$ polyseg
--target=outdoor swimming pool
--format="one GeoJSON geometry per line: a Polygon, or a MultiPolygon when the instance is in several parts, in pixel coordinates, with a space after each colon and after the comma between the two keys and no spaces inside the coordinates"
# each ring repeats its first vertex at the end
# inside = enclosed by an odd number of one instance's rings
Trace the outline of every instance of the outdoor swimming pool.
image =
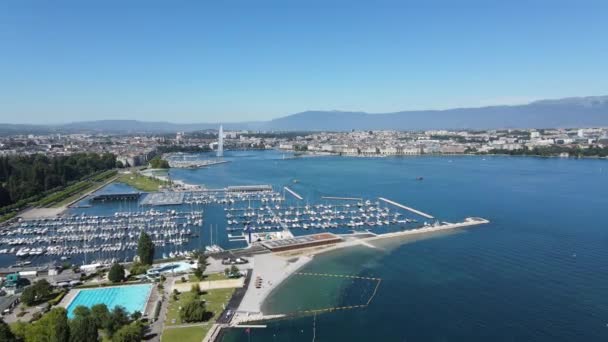
{"type": "Polygon", "coordinates": [[[89,308],[97,304],[105,304],[110,311],[117,306],[121,306],[125,308],[127,312],[132,313],[136,311],[143,313],[152,288],[152,284],[142,284],[138,285],[119,286],[95,289],[85,289],[80,291],[67,307],[68,315],[69,319],[73,317],[73,310],[78,306],[85,306],[89,308]]]}
{"type": "Polygon", "coordinates": [[[147,274],[151,276],[157,276],[164,273],[183,273],[192,271],[195,266],[187,262],[174,262],[172,263],[167,263],[158,265],[158,266],[147,271],[147,274]]]}

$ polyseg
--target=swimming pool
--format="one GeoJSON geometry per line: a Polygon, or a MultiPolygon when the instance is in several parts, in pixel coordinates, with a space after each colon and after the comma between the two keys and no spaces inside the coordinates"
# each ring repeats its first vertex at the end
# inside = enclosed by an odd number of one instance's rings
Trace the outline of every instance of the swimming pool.
{"type": "Polygon", "coordinates": [[[151,276],[157,276],[164,273],[183,273],[192,271],[195,266],[187,262],[175,262],[173,263],[169,263],[157,265],[156,267],[151,269],[147,271],[147,274],[151,276]]]}
{"type": "Polygon", "coordinates": [[[74,309],[78,306],[85,306],[89,308],[97,304],[105,304],[110,311],[117,306],[121,306],[125,308],[127,312],[132,313],[139,310],[143,315],[153,284],[142,284],[140,285],[135,285],[119,286],[95,289],[88,289],[80,290],[76,296],[67,307],[68,314],[68,318],[72,318],[74,309]]]}

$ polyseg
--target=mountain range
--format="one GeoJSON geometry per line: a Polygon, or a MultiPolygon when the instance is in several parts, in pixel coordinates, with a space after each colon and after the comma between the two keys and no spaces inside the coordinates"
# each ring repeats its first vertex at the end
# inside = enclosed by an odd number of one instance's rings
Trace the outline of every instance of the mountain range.
{"type": "MultiPolygon", "coordinates": [[[[397,130],[462,129],[478,130],[483,129],[527,128],[558,128],[599,127],[608,126],[608,96],[590,96],[536,101],[528,104],[434,110],[405,111],[389,113],[375,113],[336,111],[308,111],[289,115],[268,121],[258,121],[222,124],[226,130],[242,129],[272,131],[334,131],[390,129],[397,130]]],[[[0,124],[0,134],[37,133],[57,132],[68,133],[78,132],[131,133],[168,133],[180,131],[195,131],[218,128],[219,123],[201,123],[183,124],[164,122],[154,122],[130,120],[101,120],[77,122],[55,125],[0,124]]]]}

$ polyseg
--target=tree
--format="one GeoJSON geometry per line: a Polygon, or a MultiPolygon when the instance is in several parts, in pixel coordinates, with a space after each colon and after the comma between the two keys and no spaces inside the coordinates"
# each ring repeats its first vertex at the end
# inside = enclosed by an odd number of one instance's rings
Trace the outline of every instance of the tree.
{"type": "Polygon", "coordinates": [[[119,329],[130,322],[130,319],[128,314],[124,308],[120,306],[116,306],[110,313],[108,318],[105,323],[104,327],[110,336],[114,335],[119,329]]]}
{"type": "MultiPolygon", "coordinates": [[[[70,330],[70,342],[84,342],[97,341],[99,337],[98,331],[98,327],[95,323],[95,320],[91,317],[90,311],[86,312],[86,315],[77,315],[75,311],[74,313],[76,316],[71,320],[69,324],[70,330]]],[[[85,313],[84,309],[81,313],[85,313]]]]}
{"type": "Polygon", "coordinates": [[[97,328],[103,328],[105,325],[109,320],[110,314],[108,309],[106,305],[104,304],[97,304],[93,306],[92,306],[90,312],[91,310],[91,319],[92,317],[94,323],[97,328]]]}
{"type": "Polygon", "coordinates": [[[142,313],[139,311],[134,311],[131,315],[131,319],[135,321],[139,320],[142,316],[142,313]]]}
{"type": "Polygon", "coordinates": [[[207,256],[203,253],[199,253],[197,263],[197,269],[195,269],[195,276],[200,279],[202,279],[207,266],[207,256]],[[196,274],[200,273],[200,276],[196,274]]]}
{"type": "Polygon", "coordinates": [[[17,340],[16,336],[13,333],[10,329],[10,328],[0,317],[0,341],[9,342],[16,342],[17,340]]]}
{"type": "Polygon", "coordinates": [[[140,342],[143,337],[143,330],[144,332],[143,326],[138,320],[130,324],[122,326],[113,336],[112,339],[113,342],[140,342]]]}
{"type": "Polygon", "coordinates": [[[79,305],[74,309],[73,314],[76,317],[87,317],[91,315],[91,311],[89,308],[85,306],[79,305]]]}
{"type": "Polygon", "coordinates": [[[234,265],[232,265],[230,269],[230,277],[239,277],[240,275],[240,270],[234,265]]]}
{"type": "Polygon", "coordinates": [[[144,265],[138,262],[137,262],[133,264],[130,270],[129,270],[131,275],[136,275],[145,274],[147,270],[148,270],[150,266],[148,265],[144,265]]]}
{"type": "Polygon", "coordinates": [[[197,299],[192,299],[185,304],[182,308],[180,312],[180,317],[182,321],[187,323],[194,322],[200,322],[204,320],[207,313],[206,308],[205,302],[197,299]]]}
{"type": "Polygon", "coordinates": [[[35,291],[33,287],[34,286],[30,286],[26,288],[25,288],[22,293],[20,298],[23,303],[29,306],[30,306],[34,303],[36,298],[35,291]]]}
{"type": "Polygon", "coordinates": [[[138,243],[137,254],[139,258],[139,263],[146,265],[150,265],[153,263],[154,253],[154,245],[151,238],[147,233],[142,231],[140,235],[138,243]]]}
{"type": "Polygon", "coordinates": [[[158,169],[166,169],[170,168],[170,166],[167,160],[164,160],[157,156],[152,159],[151,159],[149,163],[151,168],[158,169]]]}
{"type": "Polygon", "coordinates": [[[67,317],[67,312],[64,308],[56,307],[43,316],[41,319],[29,325],[26,329],[25,340],[29,342],[30,341],[64,342],[69,341],[70,331],[69,325],[67,317]]]}
{"type": "Polygon", "coordinates": [[[6,206],[10,204],[11,204],[11,200],[9,192],[1,185],[0,186],[0,207],[6,206]]]}
{"type": "Polygon", "coordinates": [[[108,279],[112,282],[116,283],[122,281],[125,277],[125,271],[124,267],[120,264],[118,263],[114,263],[111,267],[108,274],[108,279]]]}
{"type": "Polygon", "coordinates": [[[201,292],[200,287],[198,283],[194,283],[191,287],[191,292],[196,295],[199,295],[201,292]]]}
{"type": "Polygon", "coordinates": [[[200,280],[202,280],[203,276],[203,272],[200,267],[197,267],[194,271],[194,276],[200,280]]]}
{"type": "Polygon", "coordinates": [[[38,301],[45,298],[50,294],[52,290],[51,286],[46,279],[41,279],[25,289],[24,290],[21,297],[21,301],[27,305],[30,306],[34,304],[38,301]]]}

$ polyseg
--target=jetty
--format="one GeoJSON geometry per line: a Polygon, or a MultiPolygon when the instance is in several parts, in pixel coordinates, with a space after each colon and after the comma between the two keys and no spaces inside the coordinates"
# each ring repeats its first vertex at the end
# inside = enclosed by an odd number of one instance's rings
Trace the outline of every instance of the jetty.
{"type": "Polygon", "coordinates": [[[185,168],[190,169],[201,168],[216,165],[228,163],[231,161],[223,160],[190,160],[192,161],[184,160],[169,160],[169,164],[171,168],[185,168]]]}
{"type": "Polygon", "coordinates": [[[123,193],[112,193],[98,194],[91,197],[92,202],[93,201],[114,201],[133,200],[137,200],[141,196],[141,192],[127,192],[123,193]]]}
{"type": "Polygon", "coordinates": [[[380,196],[379,200],[403,209],[407,210],[411,212],[429,219],[434,219],[434,217],[433,216],[415,209],[398,203],[388,199],[381,197],[380,196]]]}
{"type": "Polygon", "coordinates": [[[362,198],[346,197],[337,197],[327,196],[323,196],[322,199],[331,200],[338,200],[355,201],[360,201],[364,200],[362,198]]]}
{"type": "Polygon", "coordinates": [[[372,237],[366,239],[366,241],[370,241],[395,237],[410,235],[423,234],[436,232],[469,227],[491,223],[486,219],[478,217],[467,217],[463,222],[453,223],[448,223],[433,225],[428,225],[420,228],[412,229],[396,232],[382,234],[372,237]]]}
{"type": "Polygon", "coordinates": [[[303,200],[303,197],[302,197],[298,194],[289,188],[285,186],[284,189],[284,190],[288,192],[292,195],[299,200],[303,200]]]}

